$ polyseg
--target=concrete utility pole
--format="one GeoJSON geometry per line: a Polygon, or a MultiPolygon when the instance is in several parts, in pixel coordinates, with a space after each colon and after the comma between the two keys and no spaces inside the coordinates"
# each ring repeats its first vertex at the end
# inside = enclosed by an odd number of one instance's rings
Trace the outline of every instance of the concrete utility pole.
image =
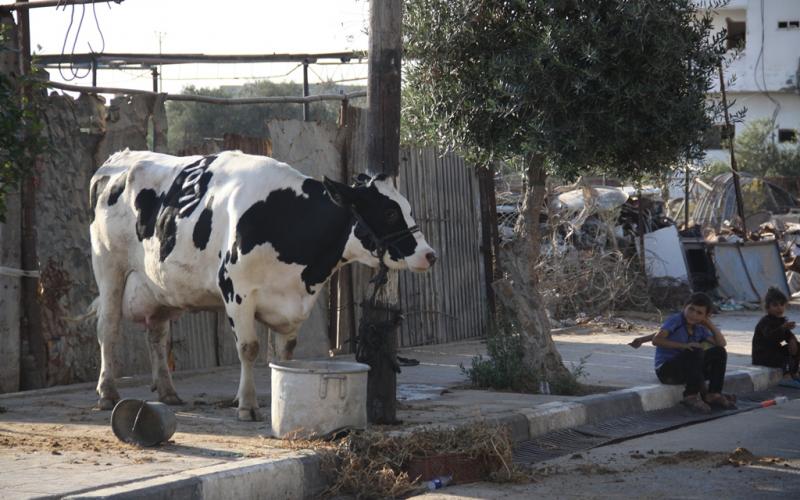
{"type": "MultiPolygon", "coordinates": [[[[399,173],[400,107],[402,45],[401,33],[402,21],[402,0],[370,0],[370,41],[368,63],[368,105],[367,126],[368,170],[370,174],[385,174],[395,178],[399,173]]],[[[396,411],[397,329],[401,317],[397,304],[397,281],[395,275],[374,303],[362,303],[363,310],[360,332],[360,351],[365,353],[364,359],[371,367],[368,377],[367,409],[369,423],[392,424],[397,422],[396,411]]]]}

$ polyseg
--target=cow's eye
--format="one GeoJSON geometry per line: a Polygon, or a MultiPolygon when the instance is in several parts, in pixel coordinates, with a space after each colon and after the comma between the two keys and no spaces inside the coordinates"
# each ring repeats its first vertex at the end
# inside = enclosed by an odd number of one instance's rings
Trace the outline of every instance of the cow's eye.
{"type": "Polygon", "coordinates": [[[400,215],[399,211],[395,209],[388,209],[386,210],[385,211],[385,218],[388,224],[393,224],[399,221],[400,215]]]}

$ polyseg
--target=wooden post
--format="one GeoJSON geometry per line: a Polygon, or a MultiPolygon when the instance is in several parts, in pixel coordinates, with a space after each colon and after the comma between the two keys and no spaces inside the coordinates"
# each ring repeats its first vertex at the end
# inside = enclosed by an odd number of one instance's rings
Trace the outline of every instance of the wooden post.
{"type": "Polygon", "coordinates": [[[720,90],[722,98],[725,122],[725,131],[728,139],[731,163],[738,216],[740,218],[742,230],[746,239],[747,230],[743,205],[739,173],[736,164],[734,150],[734,139],[733,126],[730,121],[729,113],[726,95],[723,69],[721,63],[718,66],[720,85],[720,90]]]}
{"type": "MultiPolygon", "coordinates": [[[[370,42],[368,64],[368,105],[367,128],[368,169],[371,174],[385,174],[396,178],[399,173],[400,107],[402,42],[401,38],[402,16],[402,0],[370,0],[370,42]]],[[[367,400],[368,421],[372,423],[385,424],[396,424],[396,374],[397,328],[400,315],[396,305],[398,301],[396,273],[390,273],[389,283],[372,304],[364,304],[360,330],[360,346],[361,358],[371,366],[368,377],[367,400]]]]}
{"type": "Polygon", "coordinates": [[[492,283],[499,278],[497,271],[497,250],[499,237],[498,232],[497,207],[494,179],[495,170],[493,161],[484,167],[478,167],[476,171],[479,185],[481,220],[481,251],[483,255],[484,267],[484,275],[489,312],[493,320],[495,320],[496,310],[496,303],[492,283]]]}
{"type": "MultiPolygon", "coordinates": [[[[21,281],[25,279],[0,269],[0,393],[17,392],[20,388],[21,336],[20,325],[21,281]]],[[[0,268],[21,269],[20,200],[19,192],[6,192],[5,200],[6,210],[6,223],[0,223],[0,268]]],[[[8,75],[17,75],[19,70],[17,33],[13,18],[9,12],[0,11],[0,28],[9,30],[10,40],[0,55],[0,73],[8,75]]]]}
{"type": "Polygon", "coordinates": [[[684,196],[684,229],[688,229],[689,217],[689,206],[690,184],[690,165],[687,160],[685,171],[684,196]]]}
{"type": "MultiPolygon", "coordinates": [[[[21,389],[33,389],[43,387],[46,383],[47,349],[43,335],[40,310],[37,298],[39,279],[27,277],[22,279],[22,318],[21,322],[22,338],[22,358],[21,389]]],[[[33,171],[22,183],[21,194],[22,217],[21,238],[21,259],[22,269],[28,271],[37,271],[39,266],[37,249],[36,228],[36,166],[33,171]]],[[[20,74],[27,77],[31,73],[30,21],[28,9],[18,9],[20,60],[20,74]]],[[[33,96],[30,87],[24,85],[23,94],[27,100],[33,96]]],[[[17,3],[27,3],[27,0],[18,0],[17,3]]]]}

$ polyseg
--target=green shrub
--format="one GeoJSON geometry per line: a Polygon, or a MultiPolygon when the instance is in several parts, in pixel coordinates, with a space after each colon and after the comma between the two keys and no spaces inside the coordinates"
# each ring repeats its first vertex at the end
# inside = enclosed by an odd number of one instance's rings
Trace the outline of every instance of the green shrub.
{"type": "Polygon", "coordinates": [[[465,368],[462,363],[461,370],[469,377],[471,385],[476,388],[506,389],[521,392],[538,392],[538,380],[534,373],[523,364],[523,350],[520,337],[516,334],[501,333],[489,337],[487,341],[488,358],[480,355],[473,357],[470,368],[465,368]]]}

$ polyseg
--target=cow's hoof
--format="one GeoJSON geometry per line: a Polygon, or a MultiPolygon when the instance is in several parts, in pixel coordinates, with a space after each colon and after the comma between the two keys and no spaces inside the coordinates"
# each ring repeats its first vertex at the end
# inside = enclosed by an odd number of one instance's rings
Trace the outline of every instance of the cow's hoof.
{"type": "Polygon", "coordinates": [[[263,417],[261,413],[256,407],[252,409],[238,409],[238,419],[241,421],[263,421],[263,417]]]}
{"type": "Polygon", "coordinates": [[[108,398],[100,398],[97,405],[98,409],[103,411],[112,410],[115,406],[118,401],[114,399],[108,398]]]}
{"type": "Polygon", "coordinates": [[[175,394],[171,394],[159,398],[159,401],[165,404],[174,406],[183,405],[184,401],[175,394]]]}

